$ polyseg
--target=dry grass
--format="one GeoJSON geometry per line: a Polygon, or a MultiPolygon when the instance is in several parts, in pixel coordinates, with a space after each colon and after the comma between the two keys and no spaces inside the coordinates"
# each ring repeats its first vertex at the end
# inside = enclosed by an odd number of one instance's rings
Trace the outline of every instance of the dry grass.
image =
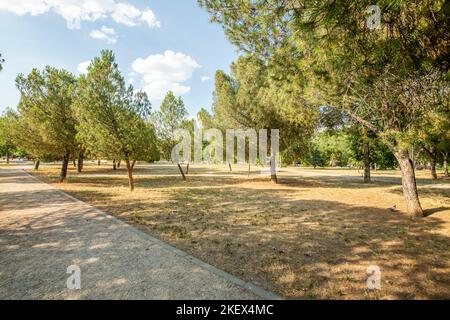
{"type": "MultiPolygon", "coordinates": [[[[71,194],[156,236],[220,268],[288,298],[375,299],[405,299],[450,298],[450,180],[442,178],[437,181],[425,179],[429,172],[418,172],[418,180],[422,203],[429,216],[423,219],[406,216],[398,172],[378,172],[373,174],[375,182],[369,185],[362,183],[357,171],[345,170],[322,170],[287,168],[280,173],[280,184],[273,185],[255,169],[249,178],[245,167],[235,168],[230,174],[225,167],[191,165],[187,183],[183,182],[175,165],[138,165],[135,172],[137,189],[132,194],[128,190],[125,170],[114,171],[108,166],[86,166],[84,173],[79,175],[71,168],[68,183],[56,185],[71,194]],[[368,291],[366,285],[366,267],[378,264],[382,273],[382,290],[368,291]],[[393,213],[386,209],[396,203],[399,211],[393,213]]],[[[51,183],[56,183],[58,167],[48,166],[33,174],[51,183]]]]}

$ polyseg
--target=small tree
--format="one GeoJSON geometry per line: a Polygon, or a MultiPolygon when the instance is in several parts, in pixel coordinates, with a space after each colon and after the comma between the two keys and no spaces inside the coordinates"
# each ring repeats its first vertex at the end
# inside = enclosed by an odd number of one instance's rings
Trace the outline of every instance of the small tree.
{"type": "Polygon", "coordinates": [[[166,95],[162,103],[159,111],[155,112],[153,116],[155,121],[156,128],[160,144],[161,153],[164,159],[169,160],[171,159],[171,154],[172,150],[176,144],[174,137],[175,130],[181,128],[184,122],[187,118],[188,113],[180,96],[177,99],[170,90],[166,95]]]}
{"type": "Polygon", "coordinates": [[[30,117],[25,114],[20,114],[12,110],[7,110],[8,130],[15,145],[25,154],[32,157],[35,163],[34,169],[38,171],[41,160],[52,160],[56,159],[60,156],[53,150],[51,145],[44,142],[35,123],[34,118],[30,117]]]}
{"type": "Polygon", "coordinates": [[[150,103],[145,93],[141,92],[135,93],[132,86],[126,87],[124,79],[121,74],[112,51],[102,51],[101,56],[94,59],[89,66],[87,75],[80,76],[76,113],[79,122],[78,126],[79,132],[77,136],[91,154],[106,156],[112,159],[125,159],[130,190],[134,190],[133,170],[136,160],[149,160],[155,153],[155,145],[156,139],[153,127],[146,120],[150,112],[150,103]]]}
{"type": "Polygon", "coordinates": [[[20,123],[24,128],[25,133],[30,131],[37,137],[24,137],[24,134],[19,133],[19,137],[23,137],[28,142],[24,143],[25,149],[32,146],[30,151],[36,154],[56,154],[62,161],[62,166],[59,181],[62,182],[66,179],[69,159],[71,154],[74,154],[77,147],[75,123],[72,106],[76,83],[75,77],[67,71],[54,68],[48,66],[42,71],[35,69],[27,76],[20,74],[16,80],[16,85],[20,92],[21,96],[18,108],[20,117],[23,119],[20,123]]]}
{"type": "Polygon", "coordinates": [[[12,134],[11,119],[12,114],[8,110],[4,115],[0,116],[0,155],[6,155],[6,163],[9,164],[10,156],[15,152],[16,148],[15,142],[12,134]]]}

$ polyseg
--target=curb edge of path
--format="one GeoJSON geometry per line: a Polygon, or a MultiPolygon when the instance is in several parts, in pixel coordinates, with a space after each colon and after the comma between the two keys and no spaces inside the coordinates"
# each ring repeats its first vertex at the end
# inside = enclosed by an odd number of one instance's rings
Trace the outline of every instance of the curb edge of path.
{"type": "Polygon", "coordinates": [[[195,257],[169,244],[146,233],[123,221],[93,206],[88,203],[74,197],[60,189],[44,181],[22,169],[19,170],[38,181],[47,185],[64,196],[78,203],[89,206],[95,212],[124,226],[136,234],[160,246],[166,250],[175,254],[180,257],[184,258],[198,266],[234,284],[264,300],[281,300],[281,297],[273,293],[259,287],[251,282],[245,281],[237,277],[195,257]]]}

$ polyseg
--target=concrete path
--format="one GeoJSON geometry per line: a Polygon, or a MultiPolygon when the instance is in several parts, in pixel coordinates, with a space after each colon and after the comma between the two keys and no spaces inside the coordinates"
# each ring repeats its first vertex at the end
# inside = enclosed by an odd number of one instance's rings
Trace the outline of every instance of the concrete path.
{"type": "Polygon", "coordinates": [[[44,183],[20,170],[0,170],[0,299],[256,299],[260,298],[273,299],[278,297],[257,287],[236,278],[158,240],[44,183]],[[79,266],[81,275],[81,289],[67,289],[67,279],[72,275],[67,273],[67,268],[72,265],[79,266]]]}

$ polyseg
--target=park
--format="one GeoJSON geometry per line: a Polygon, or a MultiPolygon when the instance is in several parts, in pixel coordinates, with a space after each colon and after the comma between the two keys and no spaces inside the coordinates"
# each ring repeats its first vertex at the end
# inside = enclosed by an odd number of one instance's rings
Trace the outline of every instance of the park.
{"type": "Polygon", "coordinates": [[[186,183],[182,179],[176,165],[170,163],[152,164],[138,162],[134,169],[136,189],[130,194],[125,167],[113,170],[112,161],[103,161],[99,167],[96,161],[87,162],[81,174],[71,165],[68,170],[68,183],[59,184],[60,164],[41,164],[40,170],[34,171],[32,163],[26,164],[27,172],[104,211],[217,267],[286,298],[332,299],[425,299],[446,297],[448,293],[448,235],[450,224],[450,180],[442,177],[436,181],[430,178],[428,170],[418,171],[417,176],[422,205],[429,216],[425,218],[412,217],[407,214],[401,191],[400,172],[395,170],[381,170],[372,173],[372,183],[364,184],[361,170],[340,168],[301,168],[292,166],[278,169],[278,185],[271,182],[270,177],[262,176],[258,167],[253,168],[249,177],[247,165],[234,165],[231,173],[226,165],[191,164],[186,183]],[[383,283],[381,290],[370,291],[366,287],[366,268],[369,264],[381,267],[383,283]],[[396,204],[395,212],[389,209],[396,204]]]}
{"type": "MultiPolygon", "coordinates": [[[[18,69],[13,79],[17,105],[3,106],[0,123],[0,299],[230,299],[393,300],[450,299],[450,176],[448,166],[450,147],[450,114],[448,2],[427,0],[380,2],[371,14],[362,2],[320,2],[299,0],[300,6],[282,2],[202,0],[192,4],[216,26],[224,38],[238,53],[227,69],[215,68],[213,77],[204,76],[198,85],[211,80],[211,92],[192,87],[193,95],[207,94],[211,105],[193,107],[185,82],[200,65],[189,56],[171,51],[135,60],[130,70],[122,61],[126,51],[117,47],[97,50],[79,73],[57,66],[37,64],[28,70],[18,69]],[[172,71],[185,62],[187,70],[172,71]],[[161,86],[165,89],[157,96],[154,91],[161,86]],[[140,82],[129,79],[144,74],[140,82]],[[165,72],[155,67],[160,60],[165,72]],[[381,15],[373,26],[374,14],[381,15]]],[[[110,47],[122,39],[105,26],[91,38],[104,39],[110,47]]],[[[12,55],[0,55],[0,77],[14,60],[12,55]]],[[[117,23],[125,21],[115,12],[104,11],[117,23]]],[[[147,11],[134,25],[151,22],[147,11]]],[[[185,310],[181,312],[208,313],[207,307],[185,310]]]]}

